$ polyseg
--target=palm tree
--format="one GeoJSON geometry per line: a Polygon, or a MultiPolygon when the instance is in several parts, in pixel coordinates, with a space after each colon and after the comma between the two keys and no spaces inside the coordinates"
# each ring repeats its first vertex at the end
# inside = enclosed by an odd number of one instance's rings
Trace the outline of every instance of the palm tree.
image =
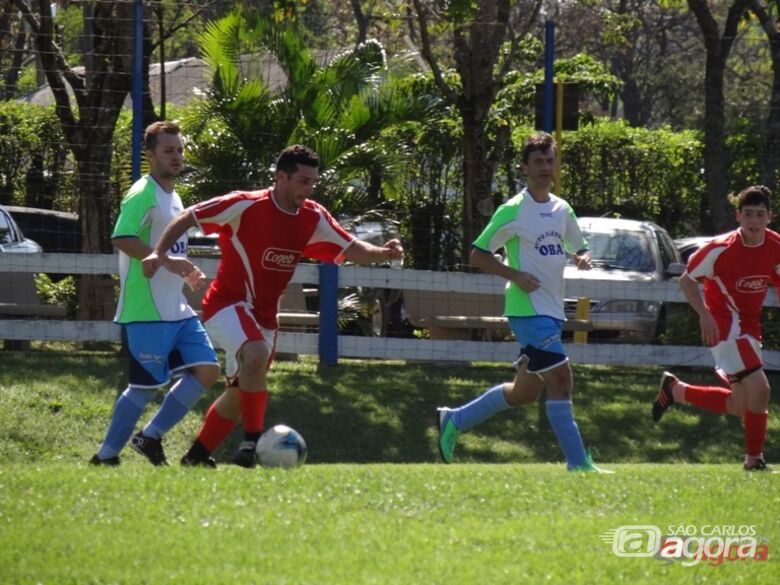
{"type": "Polygon", "coordinates": [[[210,88],[183,120],[190,141],[190,159],[196,167],[193,193],[202,198],[238,188],[256,187],[272,182],[272,163],[280,151],[289,144],[302,143],[316,150],[322,161],[321,178],[317,194],[335,215],[361,213],[394,198],[399,191],[410,157],[407,149],[394,145],[390,148],[380,140],[383,131],[397,123],[409,120],[425,120],[439,104],[434,96],[422,96],[388,69],[384,52],[380,44],[372,41],[335,55],[321,63],[304,44],[302,32],[295,23],[277,23],[256,15],[237,11],[209,24],[201,39],[204,58],[211,76],[210,88]],[[286,78],[278,89],[271,85],[276,81],[266,73],[272,65],[269,56],[286,78]]]}

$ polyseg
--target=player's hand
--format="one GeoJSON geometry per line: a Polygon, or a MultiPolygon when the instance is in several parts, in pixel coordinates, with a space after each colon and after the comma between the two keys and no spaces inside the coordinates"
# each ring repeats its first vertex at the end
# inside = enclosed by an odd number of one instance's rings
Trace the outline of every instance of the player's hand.
{"type": "Polygon", "coordinates": [[[163,265],[167,270],[184,278],[188,277],[196,268],[192,262],[186,258],[176,257],[166,257],[163,261],[163,265]]]}
{"type": "Polygon", "coordinates": [[[512,280],[521,290],[529,293],[539,288],[541,282],[536,277],[529,273],[525,272],[518,272],[512,280]]]}
{"type": "Polygon", "coordinates": [[[392,239],[385,243],[383,247],[383,251],[385,256],[388,260],[402,260],[404,255],[403,247],[399,239],[392,239]]]}
{"type": "Polygon", "coordinates": [[[576,265],[579,270],[589,270],[593,268],[590,252],[586,252],[574,256],[574,260],[576,265]]]}
{"type": "Polygon", "coordinates": [[[163,258],[160,257],[156,252],[152,252],[142,260],[142,269],[144,276],[148,278],[152,278],[163,263],[163,258]]]}
{"type": "Polygon", "coordinates": [[[202,288],[207,283],[207,278],[205,274],[195,265],[190,273],[190,274],[185,277],[185,281],[192,291],[196,291],[202,288]]]}
{"type": "Polygon", "coordinates": [[[708,312],[700,316],[700,325],[702,341],[707,347],[714,347],[719,341],[719,330],[716,322],[711,313],[708,312]]]}

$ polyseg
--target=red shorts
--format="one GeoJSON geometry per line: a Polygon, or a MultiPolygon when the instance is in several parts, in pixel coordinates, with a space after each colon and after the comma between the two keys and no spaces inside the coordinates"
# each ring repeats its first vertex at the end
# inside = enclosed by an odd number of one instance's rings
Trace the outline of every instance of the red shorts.
{"type": "Polygon", "coordinates": [[[711,348],[715,363],[716,370],[721,377],[726,379],[730,382],[738,381],[747,374],[757,370],[763,367],[761,344],[756,339],[749,335],[743,335],[735,339],[723,341],[711,348]]]}
{"type": "Polygon", "coordinates": [[[267,366],[269,367],[273,358],[276,342],[277,330],[262,327],[257,321],[251,311],[248,304],[242,302],[222,308],[203,324],[215,346],[225,351],[225,374],[230,385],[236,384],[239,373],[238,353],[245,343],[249,341],[260,341],[265,344],[270,355],[267,366]]]}

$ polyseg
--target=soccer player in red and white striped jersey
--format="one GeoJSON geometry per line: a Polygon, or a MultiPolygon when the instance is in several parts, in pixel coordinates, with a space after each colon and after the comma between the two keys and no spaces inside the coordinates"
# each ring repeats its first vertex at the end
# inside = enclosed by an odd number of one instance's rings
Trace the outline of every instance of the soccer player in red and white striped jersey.
{"type": "Polygon", "coordinates": [[[658,396],[653,405],[653,418],[657,423],[672,403],[686,403],[715,413],[726,413],[743,418],[746,454],[744,466],[746,470],[769,470],[762,456],[766,435],[770,387],[763,369],[761,350],[761,311],[770,283],[780,295],[780,234],[767,228],[771,219],[771,192],[766,186],[752,186],[739,193],[737,214],[738,229],[713,239],[690,258],[686,272],[679,282],[689,303],[699,316],[702,340],[712,351],[718,375],[729,387],[687,385],[667,372],[663,375],[658,396]],[[699,283],[703,283],[703,298],[699,290],[699,283]]]}
{"type": "Polygon", "coordinates": [[[217,275],[203,299],[203,321],[214,343],[225,350],[228,388],[210,407],[196,441],[182,460],[182,464],[215,466],[211,454],[231,432],[238,420],[242,419],[244,438],[232,462],[245,467],[255,467],[255,445],[263,430],[268,393],[267,371],[273,357],[278,326],[277,315],[280,300],[301,257],[338,262],[345,259],[360,264],[401,259],[404,253],[401,244],[396,238],[379,247],[354,238],[339,225],[322,205],[310,199],[319,176],[319,159],[315,152],[300,144],[285,149],[276,161],[275,184],[263,191],[235,192],[200,203],[184,211],[170,224],[153,253],[144,260],[144,271],[147,276],[153,275],[168,248],[167,243],[197,224],[206,233],[218,233],[221,255],[217,275]]]}

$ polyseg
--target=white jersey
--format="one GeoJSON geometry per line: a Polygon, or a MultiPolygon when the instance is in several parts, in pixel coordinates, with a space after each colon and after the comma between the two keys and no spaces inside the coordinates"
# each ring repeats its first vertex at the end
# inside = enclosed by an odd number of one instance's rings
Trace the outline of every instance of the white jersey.
{"type": "Polygon", "coordinates": [[[516,270],[529,273],[539,280],[540,287],[529,294],[510,282],[507,283],[504,315],[510,317],[521,317],[543,315],[565,321],[563,304],[564,294],[564,269],[569,255],[588,250],[588,245],[583,236],[573,210],[566,201],[552,194],[547,201],[540,203],[534,200],[528,190],[524,190],[498,208],[483,231],[473,244],[476,248],[493,253],[504,247],[507,265],[516,270]]]}
{"type": "MultiPolygon", "coordinates": [[[[119,323],[166,321],[180,321],[197,315],[187,303],[183,293],[183,278],[163,268],[157,271],[153,278],[148,279],[143,275],[141,262],[119,251],[120,294],[115,319],[119,323]]],[[[158,242],[165,228],[183,209],[182,203],[176,191],[168,193],[150,176],[146,175],[137,181],[129,190],[121,205],[121,210],[111,238],[137,237],[152,248],[158,242]]],[[[172,256],[187,256],[187,237],[184,233],[168,252],[172,256]]]]}

